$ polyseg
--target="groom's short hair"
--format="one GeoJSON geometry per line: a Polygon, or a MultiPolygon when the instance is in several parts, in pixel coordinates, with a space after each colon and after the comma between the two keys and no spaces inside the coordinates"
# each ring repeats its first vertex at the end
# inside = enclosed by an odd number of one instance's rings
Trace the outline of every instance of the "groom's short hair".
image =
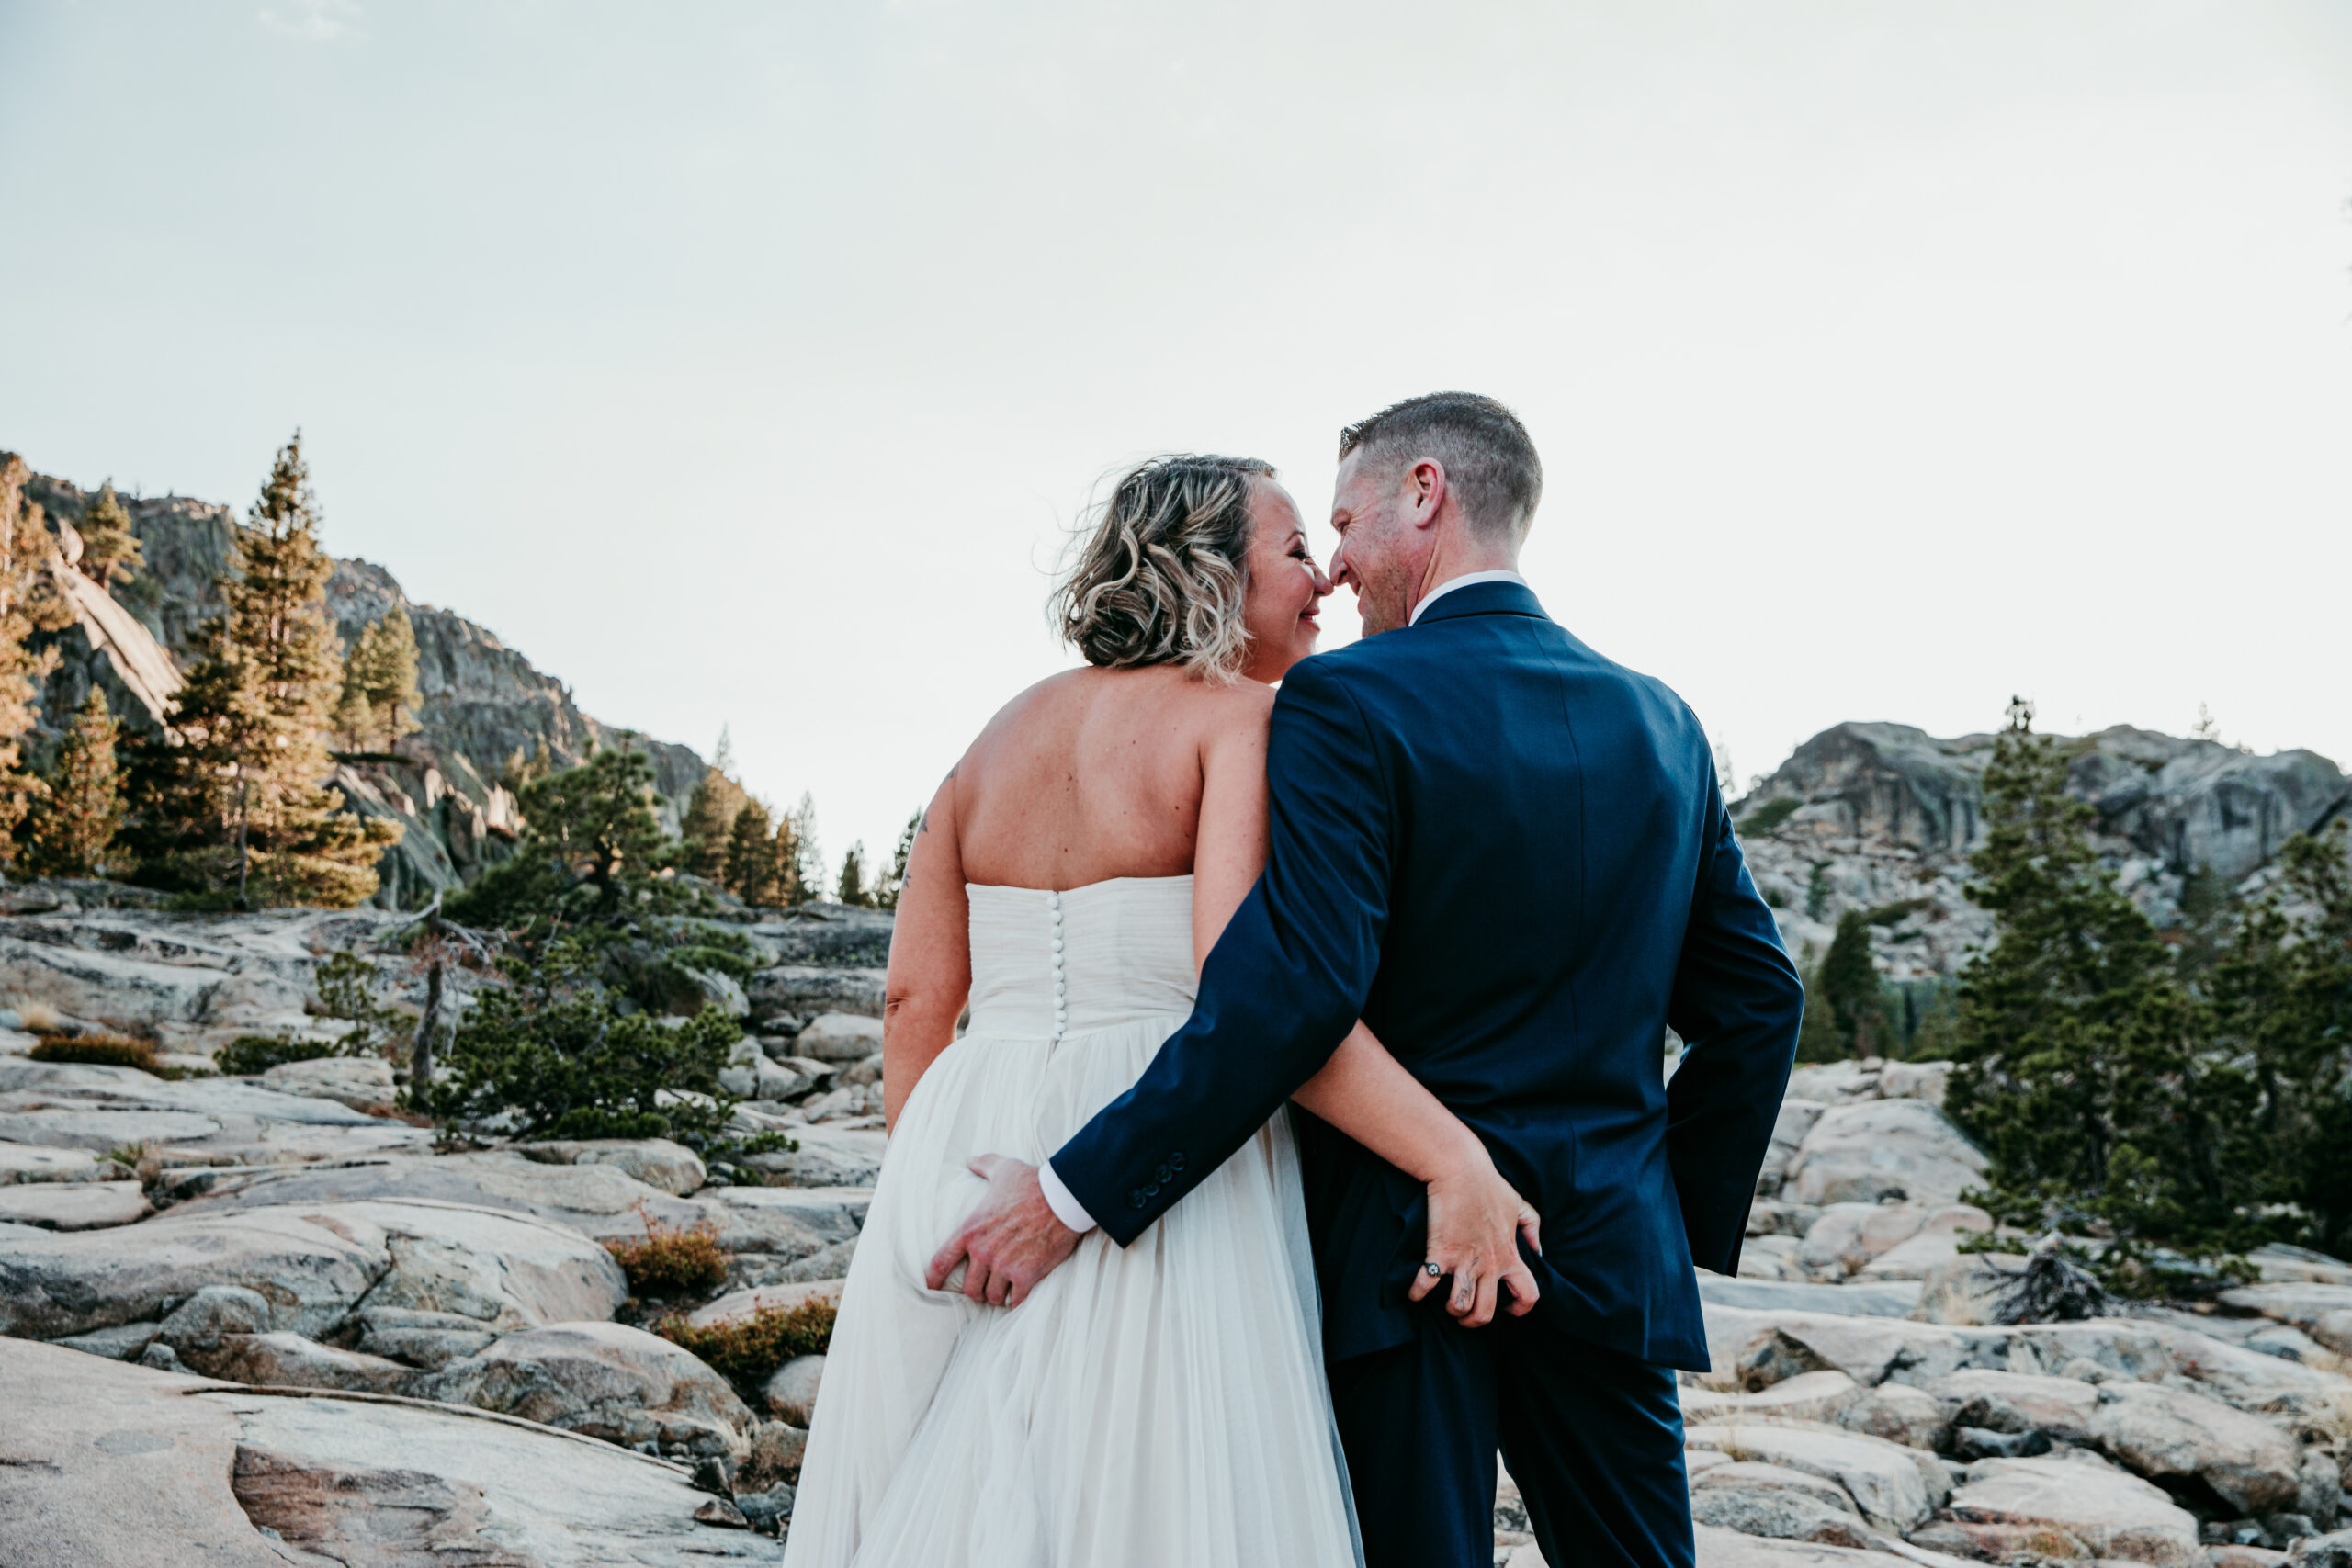
{"type": "Polygon", "coordinates": [[[1490,398],[1464,392],[1439,392],[1408,399],[1341,431],[1339,459],[1362,451],[1367,462],[1413,462],[1428,457],[1442,464],[1465,520],[1479,533],[1520,543],[1525,536],[1542,495],[1542,464],[1524,425],[1505,405],[1490,398]]]}

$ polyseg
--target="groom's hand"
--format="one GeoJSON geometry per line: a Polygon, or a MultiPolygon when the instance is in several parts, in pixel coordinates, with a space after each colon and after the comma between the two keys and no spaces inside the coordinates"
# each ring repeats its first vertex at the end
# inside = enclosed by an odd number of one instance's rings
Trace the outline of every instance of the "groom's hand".
{"type": "Polygon", "coordinates": [[[930,1289],[942,1291],[959,1262],[967,1265],[961,1292],[974,1301],[1012,1307],[1020,1305],[1038,1281],[1072,1255],[1081,1235],[1057,1218],[1045,1197],[1035,1167],[1008,1157],[990,1155],[973,1158],[967,1167],[989,1183],[979,1203],[934,1256],[926,1273],[930,1289]]]}
{"type": "Polygon", "coordinates": [[[1447,1285],[1446,1310],[1467,1328],[1490,1324],[1505,1290],[1509,1292],[1507,1311],[1520,1317],[1532,1310],[1540,1294],[1533,1277],[1519,1252],[1517,1243],[1521,1236],[1540,1255],[1540,1215],[1498,1174],[1483,1155],[1477,1160],[1429,1182],[1427,1265],[1416,1277],[1409,1294],[1413,1301],[1424,1300],[1444,1280],[1447,1285]]]}

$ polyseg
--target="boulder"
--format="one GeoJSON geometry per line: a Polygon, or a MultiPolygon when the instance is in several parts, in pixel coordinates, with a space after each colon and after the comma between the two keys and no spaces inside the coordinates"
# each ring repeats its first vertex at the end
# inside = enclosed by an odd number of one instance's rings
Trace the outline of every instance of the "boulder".
{"type": "Polygon", "coordinates": [[[856,1235],[873,1195],[870,1188],[772,1188],[722,1187],[707,1190],[693,1201],[700,1218],[707,1220],[718,1232],[721,1247],[728,1252],[758,1252],[795,1260],[856,1235]]]}
{"type": "Polygon", "coordinates": [[[888,1135],[881,1130],[815,1125],[794,1129],[792,1135],[798,1147],[794,1151],[780,1151],[749,1156],[747,1163],[780,1184],[805,1187],[872,1187],[878,1179],[888,1135]]]}
{"type": "Polygon", "coordinates": [[[98,1156],[132,1145],[182,1144],[212,1137],[223,1131],[220,1121],[193,1112],[60,1103],[28,1103],[30,1096],[0,1094],[0,1139],[18,1144],[86,1151],[98,1156]]]}
{"type": "Polygon", "coordinates": [[[1825,1111],[1806,1136],[1789,1168],[1789,1195],[1807,1203],[1905,1201],[1927,1204],[1951,1204],[1981,1181],[1986,1159],[1936,1108],[1917,1100],[1891,1100],[1837,1105],[1825,1111]]]}
{"type": "Polygon", "coordinates": [[[1928,1393],[1891,1380],[1861,1393],[1860,1397],[1838,1412],[1835,1422],[1842,1427],[1925,1451],[1941,1451],[1950,1444],[1951,1422],[1941,1401],[1928,1393]]]}
{"type": "Polygon", "coordinates": [[[1873,1259],[1916,1235],[1925,1224],[1928,1211],[1923,1204],[1882,1204],[1874,1201],[1834,1202],[1823,1207],[1819,1218],[1805,1235],[1799,1257],[1816,1275],[1837,1280],[1858,1272],[1873,1259]]]}
{"type": "Polygon", "coordinates": [[[198,1216],[182,1208],[130,1227],[28,1238],[0,1235],[0,1334],[52,1339],[138,1322],[155,1323],[208,1285],[244,1285],[271,1303],[268,1325],[316,1336],[341,1320],[390,1268],[391,1258],[381,1231],[369,1224],[339,1224],[307,1211],[282,1209],[198,1216]]]}
{"type": "Polygon", "coordinates": [[[1984,1253],[1961,1255],[1955,1247],[1951,1256],[1926,1261],[1915,1316],[1925,1322],[1966,1326],[1990,1325],[2000,1298],[2011,1286],[2027,1259],[2021,1255],[1984,1253]]]}
{"type": "Polygon", "coordinates": [[[1751,1393],[1727,1393],[1695,1388],[1680,1390],[1680,1402],[1686,1422],[1711,1422],[1775,1416],[1815,1422],[1833,1422],[1841,1411],[1863,1399],[1865,1392],[1847,1374],[1833,1370],[1797,1374],[1751,1393]]]}
{"type": "Polygon", "coordinates": [[[2310,1538],[2298,1542],[2290,1557],[2295,1568],[2352,1568],[2352,1529],[2310,1538]]]}
{"type": "Polygon", "coordinates": [[[2303,1281],[2264,1283],[2222,1292],[2221,1303],[2237,1311],[2255,1314],[2296,1327],[2323,1347],[2340,1355],[2352,1356],[2352,1284],[2303,1281]]]}
{"type": "Polygon", "coordinates": [[[737,1492],[765,1492],[778,1484],[797,1482],[808,1436],[807,1429],[781,1421],[759,1421],[752,1430],[746,1453],[738,1469],[737,1492]]]}
{"type": "Polygon", "coordinates": [[[2256,1266],[2264,1282],[2301,1282],[2352,1286],[2352,1263],[2306,1248],[2281,1244],[2267,1244],[2246,1254],[2248,1260],[2256,1266]]]}
{"type": "Polygon", "coordinates": [[[381,1357],[328,1347],[288,1331],[225,1336],[201,1369],[209,1375],[246,1384],[380,1393],[401,1393],[417,1375],[414,1370],[381,1357]]]}
{"type": "Polygon", "coordinates": [[[1877,1088],[1881,1098],[1891,1099],[1905,1098],[1917,1100],[1941,1110],[1954,1064],[1948,1061],[1920,1062],[1889,1061],[1882,1069],[1877,1088]]]}
{"type": "Polygon", "coordinates": [[[708,1328],[722,1324],[746,1321],[763,1311],[789,1311],[810,1301],[824,1301],[839,1306],[844,1281],[833,1280],[742,1290],[725,1294],[688,1315],[687,1322],[696,1328],[708,1328]]]}
{"type": "Polygon", "coordinates": [[[775,1562],[782,1554],[777,1540],[695,1522],[694,1512],[710,1500],[678,1466],[517,1420],[400,1401],[341,1399],[324,1392],[285,1396],[103,1361],[54,1347],[0,1337],[0,1408],[42,1413],[0,1436],[7,1506],[0,1508],[0,1562],[97,1568],[285,1568],[289,1562],[379,1564],[591,1562],[674,1568],[715,1562],[775,1562]]]}
{"type": "Polygon", "coordinates": [[[322,1206],[311,1212],[332,1222],[375,1225],[383,1234],[392,1267],[359,1304],[362,1313],[392,1310],[452,1314],[498,1331],[610,1316],[628,1296],[627,1280],[607,1249],[563,1225],[528,1215],[435,1203],[367,1203],[322,1206]]]}
{"type": "Polygon", "coordinates": [[[174,1212],[206,1212],[304,1202],[424,1201],[525,1213],[564,1225],[600,1240],[642,1238],[647,1221],[688,1229],[707,1217],[704,1208],[638,1179],[615,1164],[545,1164],[514,1152],[503,1150],[447,1156],[398,1154],[336,1164],[257,1169],[240,1179],[218,1182],[210,1192],[174,1212]]]}
{"type": "Polygon", "coordinates": [[[643,1183],[675,1197],[686,1197],[700,1190],[708,1179],[703,1160],[692,1150],[667,1139],[552,1141],[515,1145],[514,1152],[531,1160],[555,1165],[609,1166],[643,1183]]]}
{"type": "Polygon", "coordinates": [[[690,1352],[643,1330],[610,1322],[563,1323],[507,1335],[479,1354],[449,1364],[417,1386],[428,1397],[499,1412],[627,1446],[655,1445],[665,1452],[707,1456],[742,1453],[748,1443],[753,1415],[725,1381],[690,1352]]]}
{"type": "Polygon", "coordinates": [[[2116,1559],[2176,1568],[2201,1564],[2196,1520],[2158,1487],[2092,1458],[2055,1454],[2042,1458],[1985,1460],[1969,1468],[1965,1483],[1954,1493],[1949,1505],[1952,1521],[1916,1532],[1916,1544],[1996,1560],[2012,1555],[2116,1559]]]}
{"type": "Polygon", "coordinates": [[[1905,1381],[1922,1386],[1975,1361],[1980,1348],[1958,1330],[1896,1318],[1845,1315],[1808,1312],[1754,1311],[1709,1303],[1703,1310],[1714,1379],[1736,1375],[1753,1360],[1753,1382],[1758,1385],[1805,1371],[1840,1370],[1864,1386],[1876,1386],[1899,1367],[1905,1381]]]}
{"type": "Polygon", "coordinates": [[[2301,1456],[2286,1433],[2269,1422],[2191,1393],[2144,1383],[2103,1384],[2089,1424],[2091,1437],[2102,1449],[2141,1475],[2158,1480],[2199,1481],[2243,1517],[2289,1511],[2299,1499],[2301,1456]]]}
{"type": "Polygon", "coordinates": [[[396,1359],[411,1367],[434,1370],[488,1348],[500,1336],[479,1319],[458,1314],[365,1304],[354,1312],[350,1321],[360,1328],[356,1348],[367,1354],[396,1359]]]}
{"type": "Polygon", "coordinates": [[[838,968],[790,964],[754,972],[745,987],[752,1010],[762,1017],[783,1013],[819,1017],[860,1016],[879,1021],[885,1003],[887,971],[881,968],[838,968]]]}
{"type": "Polygon", "coordinates": [[[1826,1063],[1798,1065],[1792,1069],[1784,1099],[1796,1099],[1828,1106],[1877,1098],[1879,1079],[1886,1064],[1879,1058],[1863,1060],[1845,1059],[1826,1063]]]}
{"type": "Polygon", "coordinates": [[[841,1011],[820,1012],[798,1035],[794,1044],[799,1055],[829,1064],[844,1065],[861,1061],[882,1048],[883,1031],[877,1004],[874,1016],[861,1016],[841,1011]]]}
{"type": "Polygon", "coordinates": [[[32,1182],[95,1181],[104,1177],[97,1156],[87,1149],[46,1147],[30,1144],[0,1143],[0,1187],[32,1182]]]}
{"type": "Polygon", "coordinates": [[[130,1224],[153,1212],[138,1180],[48,1181],[0,1187],[0,1222],[59,1231],[83,1231],[130,1224]]]}
{"type": "Polygon", "coordinates": [[[215,964],[152,962],[144,957],[72,945],[74,936],[95,933],[93,923],[61,918],[16,923],[20,931],[28,927],[68,937],[66,942],[29,941],[17,934],[0,934],[0,992],[39,998],[58,1010],[109,1030],[176,1043],[244,1032],[270,1032],[305,1023],[303,987],[292,980],[247,965],[232,973],[230,955],[221,952],[215,964]]]}
{"type": "Polygon", "coordinates": [[[802,1090],[803,1077],[768,1059],[754,1040],[747,1037],[736,1043],[729,1065],[718,1073],[720,1087],[729,1094],[749,1100],[780,1101],[802,1090]]]}
{"type": "Polygon", "coordinates": [[[2133,1381],[2181,1383],[2243,1412],[2278,1417],[2306,1440],[2339,1444],[2352,1440],[2352,1380],[2250,1349],[2222,1343],[2205,1335],[2159,1321],[2125,1319],[1975,1331],[1989,1336],[1988,1344],[2005,1344],[2012,1359],[2022,1350],[2039,1363],[2030,1370],[2080,1375],[2069,1367],[2075,1361],[2133,1381]]]}
{"type": "Polygon", "coordinates": [[[360,1111],[390,1106],[396,1092],[391,1065],[379,1056],[330,1056],[281,1064],[261,1074],[261,1082],[269,1089],[290,1094],[327,1099],[360,1111]]]}
{"type": "Polygon", "coordinates": [[[487,1329],[609,1314],[628,1294],[617,1267],[605,1249],[566,1228],[522,1215],[425,1203],[364,1202],[203,1211],[187,1204],[139,1225],[36,1240],[0,1237],[0,1332],[51,1339],[131,1323],[158,1321],[209,1287],[242,1287],[269,1304],[269,1315],[250,1331],[289,1330],[317,1339],[358,1309],[423,1310],[460,1315],[487,1329]]]}
{"type": "Polygon", "coordinates": [[[1732,1529],[1753,1535],[1867,1550],[1877,1537],[1858,1516],[1850,1500],[1838,1483],[1770,1463],[1735,1462],[1709,1469],[1692,1481],[1690,1495],[1691,1516],[1696,1525],[1732,1529]]]}
{"type": "Polygon", "coordinates": [[[1792,1091],[1781,1100],[1758,1184],[1758,1193],[1778,1192],[1783,1184],[1790,1166],[1805,1136],[1827,1107],[1823,1101],[1799,1098],[1792,1091]]]}
{"type": "Polygon", "coordinates": [[[2079,1445],[2089,1443],[2092,1417],[2100,1402],[2098,1385],[2069,1379],[2013,1373],[1988,1369],[1967,1369],[1936,1381],[1929,1393],[1954,1406],[1954,1422],[2002,1433],[2041,1431],[2058,1442],[2079,1445]]]}
{"type": "Polygon", "coordinates": [[[819,1398],[825,1359],[823,1355],[801,1356],[787,1361],[770,1377],[762,1392],[769,1411],[787,1423],[805,1427],[810,1423],[819,1398]]]}
{"type": "Polygon", "coordinates": [[[1724,1453],[1735,1460],[1777,1465],[1836,1482],[1851,1497],[1865,1518],[1880,1528],[1904,1533],[1927,1520],[1941,1500],[1943,1475],[1931,1455],[1917,1455],[1894,1443],[1830,1427],[1776,1423],[1706,1422],[1687,1429],[1685,1446],[1724,1453]]]}

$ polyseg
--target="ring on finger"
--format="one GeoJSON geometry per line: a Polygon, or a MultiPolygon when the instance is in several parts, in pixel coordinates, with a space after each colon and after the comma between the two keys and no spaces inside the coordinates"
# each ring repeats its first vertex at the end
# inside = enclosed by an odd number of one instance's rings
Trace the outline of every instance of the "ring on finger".
{"type": "Polygon", "coordinates": [[[1435,1261],[1426,1261],[1423,1266],[1423,1272],[1430,1278],[1434,1280],[1442,1277],[1444,1271],[1441,1265],[1435,1261]]]}

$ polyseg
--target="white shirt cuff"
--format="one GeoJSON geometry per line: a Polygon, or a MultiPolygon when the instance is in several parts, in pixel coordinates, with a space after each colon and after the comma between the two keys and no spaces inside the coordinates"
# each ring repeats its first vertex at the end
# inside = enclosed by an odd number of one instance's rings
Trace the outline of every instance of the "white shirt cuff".
{"type": "Polygon", "coordinates": [[[1095,1228],[1097,1224],[1069,1190],[1048,1161],[1038,1167],[1038,1179],[1046,1200],[1057,1219],[1070,1229],[1082,1235],[1095,1228]]]}

